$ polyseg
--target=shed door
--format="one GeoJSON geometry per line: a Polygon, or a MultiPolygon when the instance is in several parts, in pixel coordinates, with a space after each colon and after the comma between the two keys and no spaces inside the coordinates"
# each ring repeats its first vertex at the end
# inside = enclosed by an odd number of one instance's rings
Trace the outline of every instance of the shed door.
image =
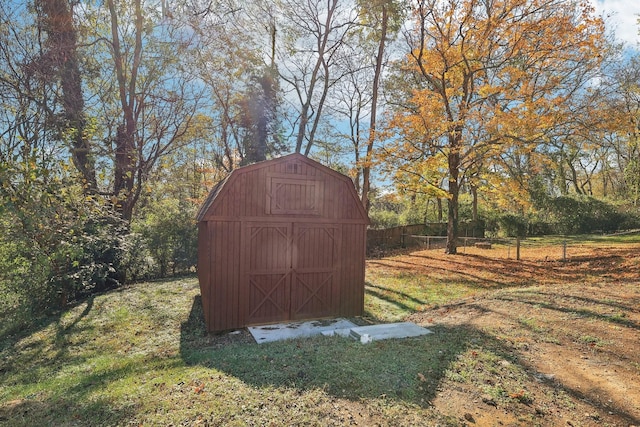
{"type": "Polygon", "coordinates": [[[319,317],[334,316],[338,311],[339,300],[336,296],[339,270],[339,226],[329,225],[277,223],[266,224],[248,223],[244,229],[245,243],[245,290],[241,310],[246,310],[246,324],[256,324],[319,317]]]}
{"type": "Polygon", "coordinates": [[[337,315],[339,301],[337,297],[338,275],[340,270],[338,264],[340,259],[338,252],[340,239],[339,235],[340,227],[333,225],[303,224],[295,224],[294,228],[293,245],[291,300],[291,320],[337,315]]]}
{"type": "Polygon", "coordinates": [[[279,223],[265,224],[249,223],[245,228],[244,249],[245,257],[244,264],[246,269],[245,288],[240,303],[240,311],[245,310],[247,324],[266,323],[281,320],[288,319],[290,308],[291,254],[291,240],[292,228],[290,223],[283,224],[279,223]]]}

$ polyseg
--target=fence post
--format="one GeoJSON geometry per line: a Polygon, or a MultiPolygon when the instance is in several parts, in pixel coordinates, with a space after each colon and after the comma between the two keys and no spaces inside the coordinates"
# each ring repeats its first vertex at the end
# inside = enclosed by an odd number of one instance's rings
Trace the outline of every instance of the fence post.
{"type": "Polygon", "coordinates": [[[516,259],[519,260],[520,260],[520,237],[517,237],[516,240],[516,259]]]}

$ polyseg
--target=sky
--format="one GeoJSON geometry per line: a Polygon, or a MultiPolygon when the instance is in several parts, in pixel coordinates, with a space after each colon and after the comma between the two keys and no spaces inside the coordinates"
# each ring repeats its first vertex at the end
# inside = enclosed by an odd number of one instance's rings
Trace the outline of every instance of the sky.
{"type": "Polygon", "coordinates": [[[591,0],[595,6],[597,14],[605,17],[609,16],[605,21],[609,29],[613,29],[618,40],[626,43],[628,48],[633,48],[640,51],[640,36],[638,33],[640,27],[637,22],[640,14],[640,0],[591,0]]]}

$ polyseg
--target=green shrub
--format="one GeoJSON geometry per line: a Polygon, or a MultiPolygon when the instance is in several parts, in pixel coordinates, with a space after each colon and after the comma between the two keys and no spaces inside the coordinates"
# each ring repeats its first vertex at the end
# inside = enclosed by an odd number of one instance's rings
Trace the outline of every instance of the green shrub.
{"type": "Polygon", "coordinates": [[[542,236],[546,235],[559,234],[551,223],[540,220],[533,220],[528,223],[528,227],[527,234],[529,236],[542,236]]]}
{"type": "Polygon", "coordinates": [[[128,270],[135,273],[136,278],[161,278],[181,273],[192,271],[197,263],[197,226],[195,220],[195,206],[187,202],[174,199],[164,199],[153,203],[146,207],[138,220],[131,226],[134,232],[132,239],[136,241],[128,263],[128,270]]]}
{"type": "Polygon", "coordinates": [[[501,232],[507,237],[525,237],[527,232],[527,223],[526,219],[520,216],[515,215],[511,214],[505,214],[498,218],[498,224],[501,232]]]}
{"type": "MultiPolygon", "coordinates": [[[[31,291],[42,292],[47,281],[48,268],[41,263],[33,262],[26,257],[23,248],[23,242],[6,238],[8,234],[2,233],[0,240],[0,320],[0,337],[7,333],[18,329],[29,322],[30,317],[40,310],[33,303],[34,299],[31,291]]],[[[7,225],[3,223],[0,229],[5,230],[7,225]]]]}
{"type": "Polygon", "coordinates": [[[389,228],[401,225],[401,221],[400,216],[398,213],[388,210],[381,210],[372,208],[369,213],[369,218],[371,222],[371,227],[375,229],[382,229],[389,228]]]}
{"type": "Polygon", "coordinates": [[[0,315],[13,321],[5,323],[4,328],[20,327],[20,319],[27,319],[33,316],[64,308],[68,303],[93,293],[117,286],[120,282],[119,269],[122,258],[123,247],[122,242],[126,228],[101,197],[87,197],[78,186],[69,185],[62,180],[34,180],[29,182],[16,179],[12,185],[3,187],[0,209],[0,290],[3,300],[0,315]]]}
{"type": "Polygon", "coordinates": [[[583,234],[597,232],[612,232],[629,227],[635,220],[630,216],[621,211],[615,206],[607,202],[590,197],[573,198],[571,197],[563,196],[548,200],[548,216],[555,229],[558,234],[583,234]]]}
{"type": "Polygon", "coordinates": [[[128,281],[134,282],[153,279],[159,277],[158,272],[158,267],[157,263],[151,254],[147,246],[147,242],[142,234],[138,232],[130,232],[125,241],[124,258],[122,262],[122,268],[128,281]]]}

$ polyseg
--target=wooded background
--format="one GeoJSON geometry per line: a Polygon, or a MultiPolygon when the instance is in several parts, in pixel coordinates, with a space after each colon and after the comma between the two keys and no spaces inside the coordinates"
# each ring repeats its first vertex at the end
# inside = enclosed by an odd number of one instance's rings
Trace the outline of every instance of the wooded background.
{"type": "Polygon", "coordinates": [[[413,223],[446,222],[447,253],[455,254],[460,221],[482,221],[498,234],[580,233],[638,227],[638,202],[640,198],[640,57],[636,49],[616,43],[613,32],[586,2],[571,0],[534,0],[292,1],[180,0],[176,1],[108,0],[81,2],[66,0],[36,0],[0,3],[0,315],[27,318],[32,314],[58,309],[81,297],[134,280],[157,278],[193,271],[196,258],[195,212],[212,186],[235,168],[290,152],[299,152],[351,176],[375,229],[413,223]]]}

